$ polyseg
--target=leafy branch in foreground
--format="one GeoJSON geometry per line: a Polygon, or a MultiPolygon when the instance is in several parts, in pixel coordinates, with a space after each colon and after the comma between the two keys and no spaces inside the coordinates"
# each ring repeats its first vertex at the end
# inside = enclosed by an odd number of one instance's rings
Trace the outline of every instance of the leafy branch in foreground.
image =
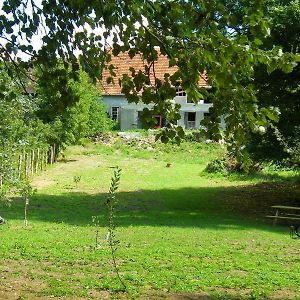
{"type": "Polygon", "coordinates": [[[118,188],[120,183],[121,169],[117,166],[111,179],[111,184],[110,186],[108,198],[106,203],[108,208],[108,228],[107,239],[111,251],[113,266],[116,272],[118,278],[125,291],[126,287],[126,286],[119,273],[119,270],[116,261],[116,253],[117,247],[120,242],[116,237],[114,231],[116,227],[114,222],[115,214],[114,215],[116,200],[116,192],[118,188]]]}

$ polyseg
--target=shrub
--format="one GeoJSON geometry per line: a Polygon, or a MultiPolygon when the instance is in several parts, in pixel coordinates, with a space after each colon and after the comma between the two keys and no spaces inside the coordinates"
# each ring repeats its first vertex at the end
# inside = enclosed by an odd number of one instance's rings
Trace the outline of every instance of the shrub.
{"type": "Polygon", "coordinates": [[[185,141],[192,142],[200,142],[204,140],[205,138],[204,134],[199,130],[192,130],[190,131],[185,131],[185,141]]]}
{"type": "Polygon", "coordinates": [[[205,168],[204,172],[210,173],[214,173],[225,174],[236,172],[243,173],[251,173],[259,171],[262,169],[260,164],[258,163],[253,163],[245,170],[244,166],[241,165],[234,157],[227,155],[227,156],[213,160],[207,164],[206,168],[205,168]]]}
{"type": "Polygon", "coordinates": [[[50,125],[52,132],[50,132],[49,139],[52,143],[59,145],[81,143],[87,138],[91,138],[102,132],[111,130],[113,123],[107,115],[105,107],[101,100],[101,96],[96,86],[92,83],[87,74],[82,71],[78,71],[77,78],[71,77],[70,71],[64,69],[62,65],[59,64],[53,67],[49,67],[42,75],[37,72],[38,82],[37,90],[39,97],[39,108],[37,112],[38,117],[45,123],[50,125]]]}
{"type": "Polygon", "coordinates": [[[227,163],[226,158],[218,158],[208,163],[205,169],[205,172],[210,173],[219,173],[224,174],[228,172],[227,163]]]}

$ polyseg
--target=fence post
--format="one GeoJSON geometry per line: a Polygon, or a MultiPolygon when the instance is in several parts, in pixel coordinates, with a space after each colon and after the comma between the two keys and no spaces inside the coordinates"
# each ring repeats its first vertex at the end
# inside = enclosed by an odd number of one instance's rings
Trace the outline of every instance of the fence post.
{"type": "Polygon", "coordinates": [[[31,152],[30,149],[28,153],[27,151],[27,178],[29,178],[31,171],[30,169],[31,165],[31,152]]]}
{"type": "Polygon", "coordinates": [[[35,174],[34,173],[34,167],[35,153],[34,149],[32,149],[31,154],[31,162],[30,166],[31,170],[29,171],[31,171],[31,175],[35,174]]]}
{"type": "Polygon", "coordinates": [[[56,144],[53,144],[53,163],[56,162],[56,144]]]}
{"type": "Polygon", "coordinates": [[[26,164],[27,166],[26,157],[26,151],[27,150],[23,149],[23,158],[24,162],[22,168],[22,172],[21,177],[25,177],[26,179],[26,164]]]}
{"type": "Polygon", "coordinates": [[[49,157],[50,153],[48,152],[51,150],[47,149],[45,151],[45,155],[44,160],[45,158],[44,163],[44,167],[46,167],[49,161],[49,157]]]}
{"type": "Polygon", "coordinates": [[[18,177],[20,180],[22,173],[22,165],[23,157],[22,152],[20,155],[19,153],[18,166],[18,177]]]}
{"type": "Polygon", "coordinates": [[[54,160],[54,155],[53,146],[51,146],[50,149],[50,164],[53,164],[54,160]]]}
{"type": "Polygon", "coordinates": [[[39,148],[37,148],[37,154],[35,168],[35,173],[39,172],[38,171],[39,161],[40,157],[39,148]]]}
{"type": "Polygon", "coordinates": [[[24,161],[25,167],[25,179],[27,179],[28,169],[28,156],[26,151],[25,153],[25,157],[24,161]]]}
{"type": "Polygon", "coordinates": [[[44,152],[44,169],[45,169],[48,163],[49,159],[49,149],[45,149],[44,152]]]}
{"type": "Polygon", "coordinates": [[[41,154],[41,163],[40,165],[41,171],[44,169],[43,163],[44,165],[44,149],[42,149],[41,154]]]}

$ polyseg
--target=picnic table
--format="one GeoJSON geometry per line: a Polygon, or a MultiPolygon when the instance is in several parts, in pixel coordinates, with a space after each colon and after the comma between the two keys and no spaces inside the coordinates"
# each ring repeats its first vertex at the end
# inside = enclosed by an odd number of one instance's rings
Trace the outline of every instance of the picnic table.
{"type": "Polygon", "coordinates": [[[269,215],[265,217],[274,218],[273,225],[276,225],[278,220],[284,220],[288,221],[293,229],[295,234],[300,237],[300,207],[287,206],[279,205],[275,205],[270,207],[276,210],[275,215],[269,215]]]}

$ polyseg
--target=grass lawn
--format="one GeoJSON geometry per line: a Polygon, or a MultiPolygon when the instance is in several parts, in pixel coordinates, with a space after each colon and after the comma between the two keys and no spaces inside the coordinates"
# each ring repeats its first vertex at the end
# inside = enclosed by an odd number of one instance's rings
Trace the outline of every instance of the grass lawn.
{"type": "Polygon", "coordinates": [[[300,299],[300,239],[290,239],[288,226],[272,226],[271,221],[265,218],[273,204],[299,205],[300,194],[299,181],[293,172],[277,172],[252,176],[207,176],[202,172],[208,160],[221,155],[224,150],[218,146],[201,144],[183,143],[180,147],[169,145],[155,149],[134,149],[129,146],[116,145],[112,146],[98,145],[78,146],[68,149],[66,162],[59,162],[32,180],[37,192],[30,201],[28,214],[29,226],[25,228],[23,224],[24,201],[16,198],[10,206],[1,205],[0,214],[9,221],[0,227],[0,299],[109,299],[113,298],[130,299],[300,299]],[[121,184],[117,196],[119,200],[116,213],[117,235],[120,241],[117,252],[117,261],[121,275],[127,286],[126,292],[122,291],[113,269],[109,249],[105,239],[107,232],[107,212],[105,203],[113,169],[117,165],[122,168],[121,184]],[[95,248],[95,229],[99,229],[100,247],[95,248]],[[73,180],[78,175],[79,183],[73,180]]]}

